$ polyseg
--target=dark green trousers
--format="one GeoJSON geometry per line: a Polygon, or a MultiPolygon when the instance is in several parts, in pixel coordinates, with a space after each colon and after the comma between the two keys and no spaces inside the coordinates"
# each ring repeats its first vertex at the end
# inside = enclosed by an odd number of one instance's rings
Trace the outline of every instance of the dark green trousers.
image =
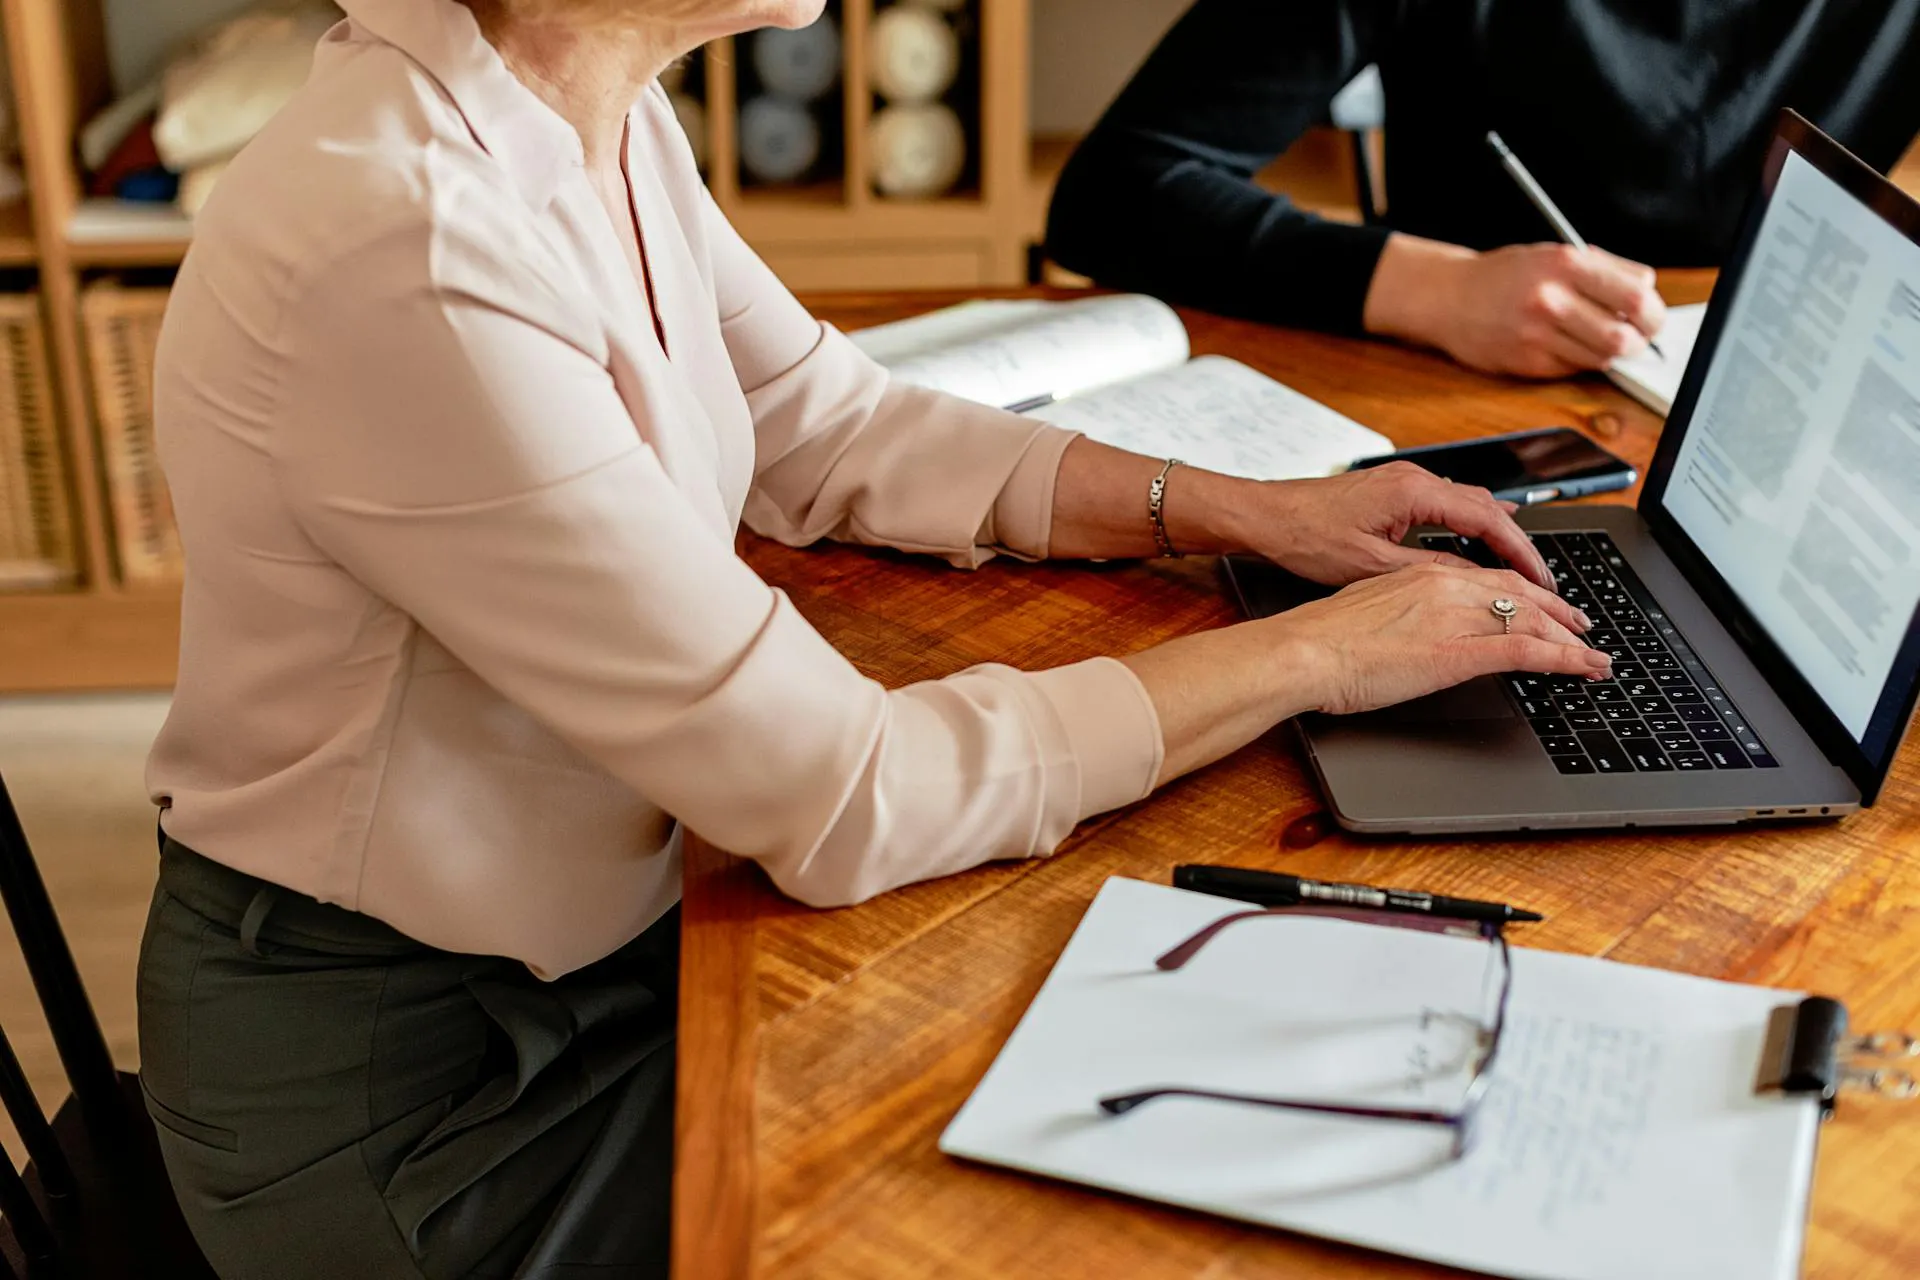
{"type": "Polygon", "coordinates": [[[198,1241],[223,1280],[635,1280],[666,1276],[672,1157],[678,909],[614,955],[551,984],[538,980],[516,961],[433,950],[372,919],[258,881],[163,840],[161,875],[141,952],[138,998],[143,1081],[173,1184],[198,1241]]]}

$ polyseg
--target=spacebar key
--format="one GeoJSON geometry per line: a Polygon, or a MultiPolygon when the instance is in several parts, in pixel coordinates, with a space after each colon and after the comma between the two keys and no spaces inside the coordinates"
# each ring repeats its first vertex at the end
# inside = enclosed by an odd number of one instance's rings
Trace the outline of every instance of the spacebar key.
{"type": "Polygon", "coordinates": [[[1635,771],[1633,761],[1610,732],[1583,732],[1576,735],[1580,740],[1595,764],[1597,774],[1629,774],[1635,771]]]}

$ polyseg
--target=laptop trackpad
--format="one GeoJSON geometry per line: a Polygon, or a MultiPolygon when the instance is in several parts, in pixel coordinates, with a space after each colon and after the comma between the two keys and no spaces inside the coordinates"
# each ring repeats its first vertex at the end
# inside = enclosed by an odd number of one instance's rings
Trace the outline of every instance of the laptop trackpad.
{"type": "Polygon", "coordinates": [[[1492,677],[1483,677],[1446,690],[1379,711],[1374,714],[1385,723],[1395,724],[1510,719],[1518,714],[1492,677]]]}

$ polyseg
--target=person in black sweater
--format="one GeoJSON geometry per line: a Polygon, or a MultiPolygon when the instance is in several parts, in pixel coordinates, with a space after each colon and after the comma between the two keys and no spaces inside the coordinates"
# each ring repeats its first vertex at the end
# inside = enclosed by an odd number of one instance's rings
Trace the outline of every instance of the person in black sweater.
{"type": "Polygon", "coordinates": [[[1155,294],[1174,302],[1285,325],[1386,336],[1440,348],[1469,367],[1553,378],[1639,350],[1665,317],[1649,266],[1718,265],[1736,235],[1781,107],[1793,107],[1884,173],[1920,131],[1920,0],[1199,0],[1169,33],[1070,159],[1053,198],[1046,237],[1050,258],[1107,286],[1155,294]],[[1368,63],[1378,63],[1387,98],[1386,227],[1328,222],[1254,186],[1253,175],[1324,118],[1334,94],[1368,63]],[[1552,230],[1499,166],[1484,138],[1497,129],[1595,248],[1582,253],[1551,242],[1552,230]]]}

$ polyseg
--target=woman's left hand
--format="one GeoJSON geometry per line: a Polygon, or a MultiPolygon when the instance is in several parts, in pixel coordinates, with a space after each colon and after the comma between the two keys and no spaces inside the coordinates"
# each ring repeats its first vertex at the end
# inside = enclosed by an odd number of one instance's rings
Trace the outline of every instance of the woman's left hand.
{"type": "Polygon", "coordinates": [[[1556,590],[1543,558],[1510,515],[1517,506],[1496,499],[1484,488],[1450,483],[1409,462],[1399,461],[1323,479],[1264,483],[1244,492],[1241,537],[1248,549],[1301,576],[1327,585],[1343,585],[1418,563],[1468,564],[1455,556],[1399,544],[1415,525],[1441,526],[1461,536],[1482,540],[1505,562],[1545,589],[1556,590]]]}

